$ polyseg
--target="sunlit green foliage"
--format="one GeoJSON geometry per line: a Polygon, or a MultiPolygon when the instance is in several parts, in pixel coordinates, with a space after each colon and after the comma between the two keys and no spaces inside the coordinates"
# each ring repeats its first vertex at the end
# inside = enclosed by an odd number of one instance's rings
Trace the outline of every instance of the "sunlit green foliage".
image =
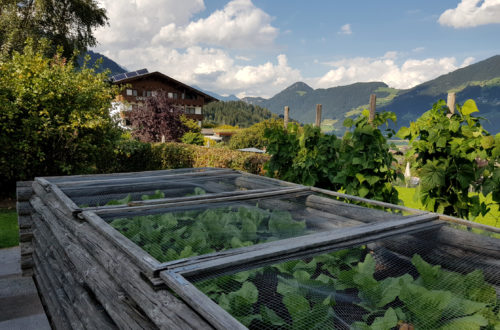
{"type": "Polygon", "coordinates": [[[43,48],[37,51],[33,50],[32,44],[28,43],[24,50],[24,54],[14,52],[12,59],[0,61],[0,183],[11,184],[17,180],[27,180],[36,176],[84,173],[93,172],[100,156],[107,153],[112,154],[115,140],[119,137],[120,132],[113,123],[109,115],[109,110],[111,102],[117,94],[117,88],[107,83],[106,73],[96,74],[93,68],[84,68],[76,70],[71,62],[58,55],[50,59],[43,57],[43,48]]]}
{"type": "Polygon", "coordinates": [[[480,200],[478,194],[469,194],[469,190],[480,191],[485,182],[489,184],[487,193],[491,191],[498,191],[498,186],[492,183],[500,172],[495,167],[495,161],[500,153],[500,149],[497,145],[500,135],[495,138],[483,129],[479,118],[471,115],[479,110],[473,100],[466,101],[463,106],[457,105],[457,112],[451,114],[445,102],[441,100],[434,105],[432,109],[422,115],[416,122],[412,122],[409,127],[402,127],[398,133],[398,137],[410,140],[412,148],[409,152],[417,154],[416,160],[421,179],[421,183],[417,191],[419,199],[426,208],[431,211],[452,215],[467,219],[486,214],[488,206],[480,200]]]}

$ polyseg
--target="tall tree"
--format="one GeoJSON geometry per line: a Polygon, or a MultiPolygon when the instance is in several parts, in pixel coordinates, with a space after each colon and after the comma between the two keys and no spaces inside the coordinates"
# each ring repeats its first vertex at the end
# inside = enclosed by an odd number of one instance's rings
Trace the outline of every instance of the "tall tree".
{"type": "Polygon", "coordinates": [[[27,38],[31,38],[36,42],[44,37],[51,41],[52,47],[46,55],[55,55],[58,46],[63,48],[63,57],[72,58],[74,51],[84,52],[88,47],[96,46],[96,40],[92,32],[96,27],[104,26],[107,22],[106,9],[99,7],[97,0],[0,0],[0,39],[1,51],[4,56],[9,55],[14,51],[22,51],[27,38]]]}

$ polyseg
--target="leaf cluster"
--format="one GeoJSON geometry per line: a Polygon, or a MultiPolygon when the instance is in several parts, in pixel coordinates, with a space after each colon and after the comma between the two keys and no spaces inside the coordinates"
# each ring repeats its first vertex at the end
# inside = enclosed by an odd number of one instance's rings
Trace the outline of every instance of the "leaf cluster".
{"type": "Polygon", "coordinates": [[[167,141],[180,141],[181,137],[190,129],[183,122],[182,118],[183,114],[181,109],[175,106],[168,97],[167,92],[163,91],[159,91],[153,96],[147,98],[144,104],[140,105],[130,113],[130,120],[132,127],[132,132],[133,136],[144,142],[161,142],[163,137],[167,141]]]}
{"type": "Polygon", "coordinates": [[[334,135],[328,135],[321,133],[320,129],[307,124],[302,128],[290,123],[287,130],[278,127],[266,130],[265,136],[269,141],[267,152],[273,156],[265,167],[269,176],[275,177],[288,181],[334,190],[341,190],[354,195],[394,203],[398,203],[398,194],[391,184],[398,176],[393,164],[394,159],[390,153],[386,139],[378,127],[391,120],[395,121],[394,113],[386,112],[377,114],[373,122],[368,121],[368,111],[364,111],[360,117],[355,120],[349,118],[343,123],[349,129],[341,140],[334,135]]]}
{"type": "Polygon", "coordinates": [[[12,58],[0,62],[0,103],[2,107],[0,114],[0,179],[3,184],[17,180],[30,180],[35,176],[85,173],[94,172],[102,155],[112,154],[115,142],[120,137],[120,131],[112,121],[109,115],[110,104],[118,93],[117,87],[111,86],[107,81],[107,73],[96,73],[93,67],[76,70],[72,63],[65,60],[60,53],[51,59],[45,58],[43,49],[34,50],[32,43],[27,43],[23,54],[14,51],[12,58]]]}
{"type": "MultiPolygon", "coordinates": [[[[484,185],[486,194],[492,191],[498,192],[497,182],[499,173],[495,163],[498,159],[500,135],[493,137],[481,126],[481,118],[472,116],[473,113],[478,112],[477,106],[473,100],[466,101],[463,106],[457,105],[457,111],[451,115],[445,101],[441,100],[433,105],[432,109],[423,114],[416,122],[412,122],[409,127],[402,127],[398,133],[398,137],[410,140],[412,148],[409,152],[417,154],[416,163],[420,173],[421,183],[417,192],[419,198],[424,206],[431,211],[452,215],[467,219],[476,217],[480,214],[484,215],[489,210],[487,205],[479,200],[479,196],[470,194],[471,190],[480,192],[484,185]]],[[[496,198],[500,197],[497,193],[496,198]]]]}
{"type": "Polygon", "coordinates": [[[392,329],[397,328],[432,329],[492,329],[500,325],[500,305],[496,295],[495,288],[485,282],[482,272],[477,270],[465,275],[445,270],[427,263],[418,254],[414,255],[411,261],[418,275],[414,278],[408,274],[397,277],[390,277],[380,280],[376,278],[376,260],[362,248],[358,248],[330,253],[303,260],[295,260],[254,270],[223,276],[197,283],[197,287],[245,325],[258,328],[278,327],[284,329],[331,329],[336,324],[357,329],[392,329]],[[346,304],[356,305],[364,310],[363,321],[346,324],[335,311],[336,307],[346,308],[346,304]],[[272,277],[277,279],[276,292],[269,292],[268,283],[272,283],[272,277]],[[267,282],[262,282],[262,278],[266,278],[267,282]]]}
{"type": "MultiPolygon", "coordinates": [[[[112,221],[111,225],[161,262],[224,250],[230,248],[235,248],[306,234],[307,232],[305,221],[298,221],[293,219],[289,212],[276,210],[270,211],[255,207],[251,208],[239,207],[222,207],[199,211],[191,211],[132,217],[133,218],[119,218],[112,221]]],[[[127,199],[120,201],[127,203],[127,199]]],[[[204,192],[194,191],[199,194],[204,192]]]]}

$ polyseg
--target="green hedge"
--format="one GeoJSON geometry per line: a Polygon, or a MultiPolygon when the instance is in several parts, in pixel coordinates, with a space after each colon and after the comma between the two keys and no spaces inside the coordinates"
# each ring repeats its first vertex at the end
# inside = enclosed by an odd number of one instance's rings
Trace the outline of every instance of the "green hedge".
{"type": "Polygon", "coordinates": [[[151,144],[132,140],[124,140],[120,142],[112,155],[104,155],[103,159],[99,167],[99,172],[124,172],[167,169],[199,167],[211,167],[230,168],[256,174],[262,173],[264,163],[269,159],[268,155],[257,154],[232,150],[225,148],[208,148],[206,147],[172,142],[151,144]]]}

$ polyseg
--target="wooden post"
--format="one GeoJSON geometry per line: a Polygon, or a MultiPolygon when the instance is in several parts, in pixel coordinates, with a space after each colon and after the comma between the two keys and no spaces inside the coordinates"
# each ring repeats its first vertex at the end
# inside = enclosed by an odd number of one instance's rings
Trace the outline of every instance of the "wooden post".
{"type": "Polygon", "coordinates": [[[375,119],[376,105],[376,96],[375,94],[371,94],[370,97],[370,105],[369,122],[372,123],[373,123],[374,117],[375,119]]]}
{"type": "Polygon", "coordinates": [[[454,114],[455,110],[455,106],[456,94],[454,93],[448,93],[447,100],[447,105],[451,114],[454,114]]]}
{"type": "Polygon", "coordinates": [[[320,127],[321,122],[322,110],[322,106],[321,104],[317,104],[316,107],[316,118],[315,125],[316,127],[320,127]]]}
{"type": "Polygon", "coordinates": [[[286,132],[287,128],[289,120],[289,106],[285,106],[284,109],[284,128],[286,132]]]}

